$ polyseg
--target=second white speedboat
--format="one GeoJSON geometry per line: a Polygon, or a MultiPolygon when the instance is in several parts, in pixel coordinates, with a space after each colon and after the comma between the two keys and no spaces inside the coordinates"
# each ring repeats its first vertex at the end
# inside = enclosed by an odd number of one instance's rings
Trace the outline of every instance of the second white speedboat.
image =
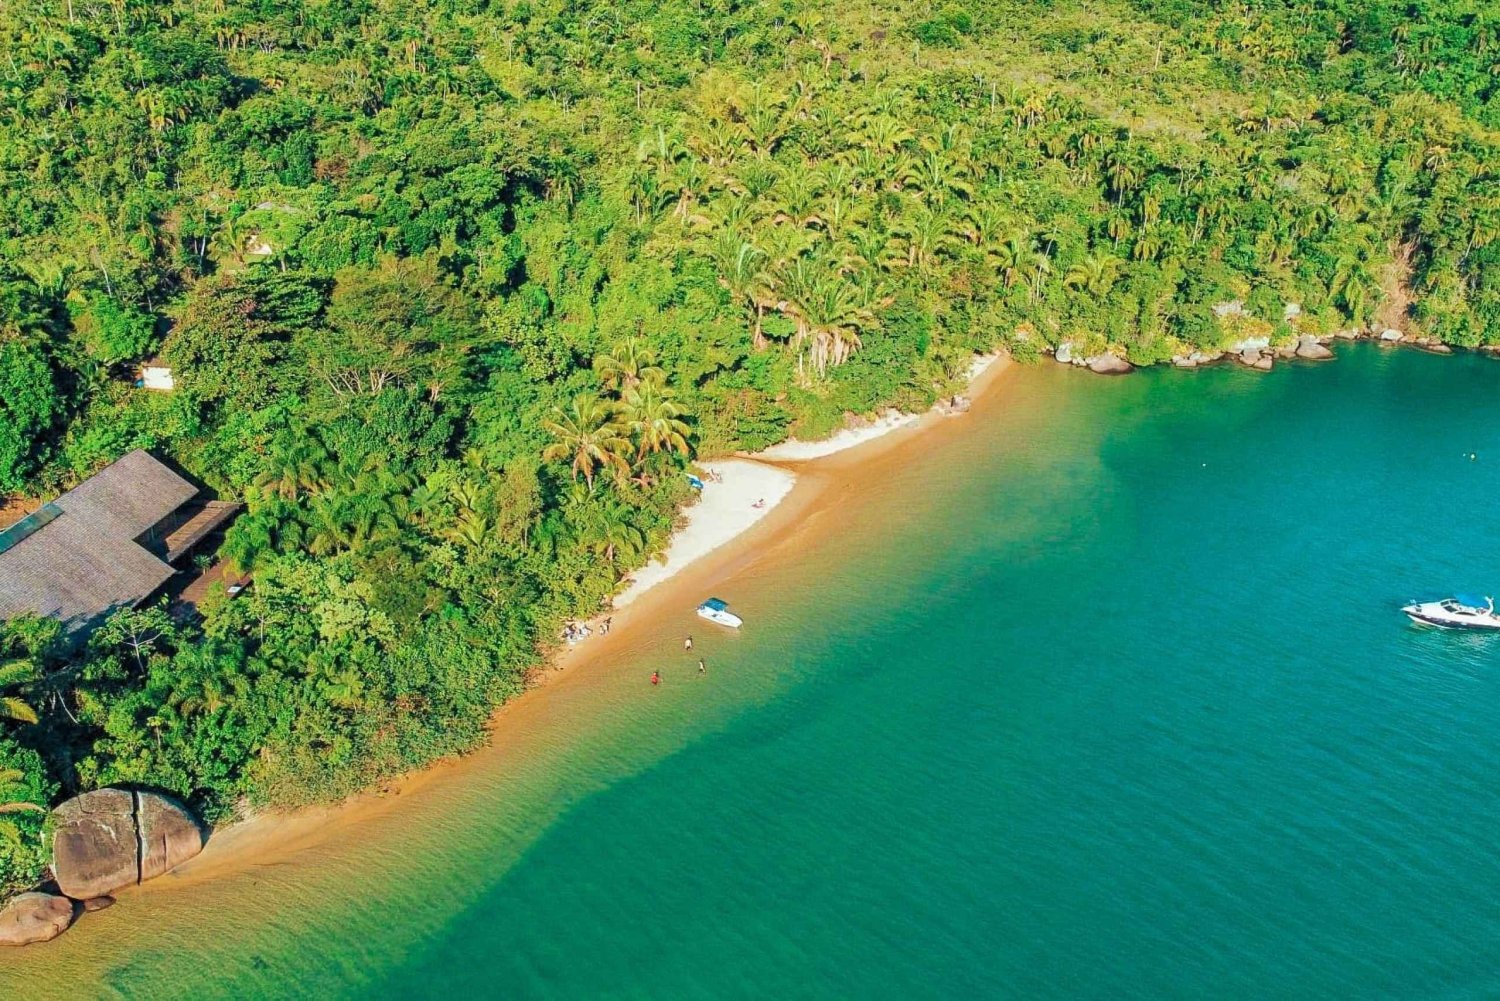
{"type": "Polygon", "coordinates": [[[1500,630],[1500,616],[1496,616],[1493,598],[1468,595],[1458,595],[1452,598],[1431,602],[1414,602],[1401,609],[1414,622],[1444,628],[1490,630],[1500,630]]]}
{"type": "Polygon", "coordinates": [[[728,611],[727,603],[717,598],[710,598],[697,607],[697,614],[701,617],[717,624],[732,628],[740,628],[744,621],[738,616],[728,611]]]}

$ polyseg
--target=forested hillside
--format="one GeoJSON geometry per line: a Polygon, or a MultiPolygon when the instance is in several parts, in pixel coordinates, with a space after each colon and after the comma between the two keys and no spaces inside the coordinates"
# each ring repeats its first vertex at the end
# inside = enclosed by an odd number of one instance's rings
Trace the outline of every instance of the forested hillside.
{"type": "MultiPolygon", "coordinates": [[[[246,509],[225,548],[256,579],[243,597],[211,605],[201,626],[174,625],[160,608],[121,614],[78,655],[64,655],[50,622],[15,621],[0,636],[0,802],[43,802],[61,792],[132,781],[177,791],[215,818],[239,806],[329,799],[471,744],[567,618],[589,615],[668,535],[689,459],[832,430],[849,411],[922,406],[954,386],[974,352],[1005,345],[1024,358],[1063,340],[1146,363],[1260,334],[1279,339],[1391,321],[1457,345],[1500,344],[1500,13],[1477,1],[1256,0],[1229,8],[1198,0],[973,3],[486,0],[176,0],[19,0],[0,10],[0,495],[48,497],[134,448],[152,448],[246,509]],[[175,373],[171,394],[135,388],[137,364],[158,355],[175,373]]],[[[39,813],[0,812],[0,890],[31,880],[40,862],[39,813]]]]}

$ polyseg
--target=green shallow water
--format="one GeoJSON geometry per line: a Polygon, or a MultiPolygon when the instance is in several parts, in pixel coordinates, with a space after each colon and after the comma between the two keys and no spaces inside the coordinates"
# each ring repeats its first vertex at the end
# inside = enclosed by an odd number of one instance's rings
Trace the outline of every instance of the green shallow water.
{"type": "Polygon", "coordinates": [[[750,623],[741,636],[711,633],[686,615],[619,661],[549,691],[542,725],[344,838],[214,884],[131,895],[48,948],[0,958],[0,997],[270,998],[1500,996],[1493,946],[1499,937],[1500,639],[1419,631],[1396,612],[1405,598],[1500,588],[1500,400],[1495,362],[1355,347],[1332,365],[1286,367],[1261,378],[1228,369],[1103,380],[1053,366],[1012,373],[998,409],[938,442],[858,504],[813,522],[826,540],[793,565],[751,566],[721,590],[750,623]],[[676,646],[691,628],[711,670],[700,680],[676,646]],[[659,690],[645,682],[653,666],[666,666],[659,690]]]}

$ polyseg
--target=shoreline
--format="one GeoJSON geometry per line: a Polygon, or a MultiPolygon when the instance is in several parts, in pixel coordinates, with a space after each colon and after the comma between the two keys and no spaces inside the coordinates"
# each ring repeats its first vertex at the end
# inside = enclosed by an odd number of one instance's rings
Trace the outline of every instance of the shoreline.
{"type": "MultiPolygon", "coordinates": [[[[524,714],[546,716],[549,691],[559,685],[588,683],[590,665],[611,662],[641,646],[649,635],[644,628],[697,603],[705,592],[752,565],[778,542],[800,534],[805,518],[816,514],[829,493],[830,471],[855,472],[872,460],[887,457],[941,427],[961,427],[963,423],[948,420],[958,414],[940,407],[873,427],[845,429],[825,441],[838,443],[814,457],[797,460],[745,456],[699,463],[706,468],[741,463],[779,474],[770,479],[737,482],[784,482],[786,491],[751,518],[743,518],[739,531],[707,546],[716,536],[706,530],[692,546],[692,557],[664,570],[643,585],[644,569],[636,573],[636,583],[619,594],[635,593],[615,610],[610,632],[556,650],[533,672],[525,691],[495,709],[487,726],[487,741],[466,754],[444,758],[339,802],[254,814],[212,832],[200,854],[164,876],[122,893],[121,905],[140,895],[176,892],[269,865],[284,864],[290,857],[358,835],[358,827],[397,808],[405,796],[439,783],[461,780],[486,752],[502,752],[508,740],[535,727],[529,719],[512,735],[506,725],[509,718],[524,714]],[[921,434],[891,434],[904,428],[921,434]]],[[[996,395],[998,378],[1016,365],[1008,355],[996,354],[977,357],[970,369],[967,393],[976,403],[996,395]]],[[[686,524],[673,534],[673,544],[692,527],[691,512],[705,508],[706,498],[684,512],[686,524]]],[[[743,494],[722,492],[736,501],[743,494]]]]}

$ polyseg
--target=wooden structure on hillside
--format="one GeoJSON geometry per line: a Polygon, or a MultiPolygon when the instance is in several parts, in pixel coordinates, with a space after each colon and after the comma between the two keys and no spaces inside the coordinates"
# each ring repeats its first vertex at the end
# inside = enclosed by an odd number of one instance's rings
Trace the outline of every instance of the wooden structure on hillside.
{"type": "Polygon", "coordinates": [[[138,450],[123,457],[68,492],[0,532],[0,620],[29,612],[60,619],[68,636],[80,640],[114,610],[138,606],[165,585],[196,546],[223,528],[240,505],[200,498],[198,488],[146,452],[138,450]]]}

